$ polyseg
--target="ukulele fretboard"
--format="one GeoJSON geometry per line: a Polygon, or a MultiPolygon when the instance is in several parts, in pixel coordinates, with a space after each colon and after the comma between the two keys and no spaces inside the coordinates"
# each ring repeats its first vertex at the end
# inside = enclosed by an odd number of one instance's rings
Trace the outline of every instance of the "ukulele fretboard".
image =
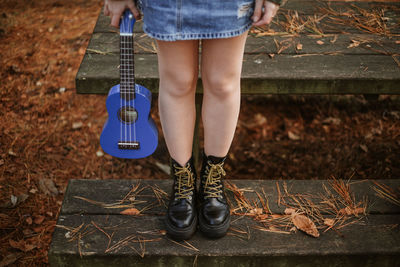
{"type": "Polygon", "coordinates": [[[134,99],[135,95],[135,85],[134,62],[133,39],[132,34],[124,34],[120,34],[120,96],[128,101],[134,99]]]}

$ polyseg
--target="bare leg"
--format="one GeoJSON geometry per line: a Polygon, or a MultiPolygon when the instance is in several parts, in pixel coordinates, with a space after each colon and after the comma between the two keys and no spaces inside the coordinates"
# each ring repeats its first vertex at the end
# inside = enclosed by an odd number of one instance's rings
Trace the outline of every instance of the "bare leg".
{"type": "Polygon", "coordinates": [[[204,128],[204,148],[206,155],[210,155],[220,157],[226,156],[231,145],[236,127],[240,108],[240,79],[244,49],[247,33],[232,38],[202,40],[202,63],[201,67],[204,92],[202,110],[202,117],[204,128]]]}
{"type": "Polygon", "coordinates": [[[158,58],[160,82],[159,93],[159,111],[162,128],[170,156],[183,166],[191,158],[195,119],[196,115],[195,108],[195,92],[198,75],[198,46],[199,42],[196,40],[178,41],[173,42],[161,41],[157,41],[158,49],[158,58]]]}

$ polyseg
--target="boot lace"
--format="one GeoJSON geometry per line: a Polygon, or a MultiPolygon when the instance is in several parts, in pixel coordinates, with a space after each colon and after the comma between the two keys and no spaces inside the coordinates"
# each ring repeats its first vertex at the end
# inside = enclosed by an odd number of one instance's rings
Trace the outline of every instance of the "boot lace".
{"type": "Polygon", "coordinates": [[[204,197],[206,198],[217,197],[221,197],[222,195],[222,185],[221,178],[226,175],[226,173],[223,168],[223,161],[222,163],[216,164],[209,163],[209,166],[206,167],[206,170],[208,170],[207,178],[205,182],[204,189],[204,197]]]}
{"type": "Polygon", "coordinates": [[[177,181],[175,185],[175,195],[176,199],[187,199],[190,197],[191,193],[194,188],[194,179],[193,172],[188,167],[184,166],[184,167],[175,166],[174,174],[176,178],[177,176],[177,181]]]}

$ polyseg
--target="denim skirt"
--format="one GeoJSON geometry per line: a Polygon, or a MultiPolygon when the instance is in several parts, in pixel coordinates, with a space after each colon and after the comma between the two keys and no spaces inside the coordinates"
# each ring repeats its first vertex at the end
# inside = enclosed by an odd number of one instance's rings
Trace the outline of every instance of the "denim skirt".
{"type": "Polygon", "coordinates": [[[251,16],[253,16],[255,0],[139,0],[138,3],[143,14],[143,29],[146,34],[155,39],[166,41],[207,39],[226,38],[233,37],[242,34],[251,27],[252,23],[251,16]]]}

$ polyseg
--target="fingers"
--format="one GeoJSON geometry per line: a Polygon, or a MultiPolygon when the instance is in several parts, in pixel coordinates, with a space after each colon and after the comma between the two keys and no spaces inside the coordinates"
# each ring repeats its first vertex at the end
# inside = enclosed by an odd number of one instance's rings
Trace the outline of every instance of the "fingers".
{"type": "Polygon", "coordinates": [[[122,13],[114,13],[113,15],[112,13],[111,22],[111,26],[118,28],[119,28],[119,23],[122,13]]]}
{"type": "Polygon", "coordinates": [[[129,2],[128,7],[133,14],[136,20],[139,20],[141,17],[140,13],[137,8],[135,4],[133,2],[129,2]]]}
{"type": "Polygon", "coordinates": [[[254,12],[252,17],[253,23],[254,21],[253,26],[254,24],[254,23],[259,21],[261,17],[262,12],[263,0],[256,0],[255,5],[254,12]]]}
{"type": "Polygon", "coordinates": [[[276,15],[277,11],[279,8],[279,6],[271,2],[267,1],[265,1],[264,4],[264,13],[262,16],[258,21],[254,21],[254,18],[253,21],[253,26],[260,26],[265,25],[270,23],[275,15],[276,15]]]}

